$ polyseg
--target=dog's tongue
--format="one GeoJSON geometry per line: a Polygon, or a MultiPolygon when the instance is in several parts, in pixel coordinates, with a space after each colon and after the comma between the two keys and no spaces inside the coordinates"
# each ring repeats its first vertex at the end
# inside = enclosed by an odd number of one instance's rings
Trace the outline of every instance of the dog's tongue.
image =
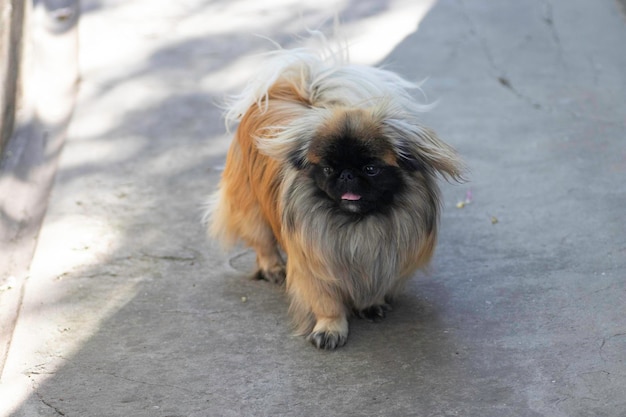
{"type": "Polygon", "coordinates": [[[341,196],[342,200],[357,201],[361,199],[361,196],[348,192],[344,194],[341,196]]]}

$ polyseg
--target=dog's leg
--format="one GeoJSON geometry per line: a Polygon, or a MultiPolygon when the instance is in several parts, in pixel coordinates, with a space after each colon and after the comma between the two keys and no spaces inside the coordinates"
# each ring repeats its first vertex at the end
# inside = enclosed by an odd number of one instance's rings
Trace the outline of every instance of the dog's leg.
{"type": "MultiPolygon", "coordinates": [[[[282,284],[285,279],[285,263],[278,249],[278,245],[275,237],[269,224],[261,214],[260,209],[247,210],[243,213],[237,213],[240,218],[240,230],[239,234],[246,244],[255,249],[258,269],[254,276],[255,279],[262,279],[273,283],[282,284]]],[[[259,205],[255,201],[254,205],[259,205]]]]}
{"type": "Polygon", "coordinates": [[[299,334],[308,334],[307,339],[318,348],[330,350],[343,346],[346,342],[349,331],[346,308],[340,293],[332,282],[314,277],[308,272],[298,271],[289,258],[287,269],[287,286],[291,299],[291,311],[299,334]]]}
{"type": "MultiPolygon", "coordinates": [[[[249,195],[229,197],[218,202],[213,214],[212,231],[214,235],[225,238],[228,243],[233,244],[236,240],[240,239],[256,251],[258,270],[253,276],[257,279],[261,279],[280,284],[285,281],[285,264],[278,249],[278,245],[270,226],[261,213],[258,203],[249,195]],[[231,201],[239,201],[241,205],[235,205],[231,201]]],[[[222,192],[235,194],[231,187],[222,192]]]]}
{"type": "Polygon", "coordinates": [[[285,265],[277,246],[276,242],[273,238],[263,242],[256,242],[252,245],[256,252],[257,256],[257,264],[259,268],[253,277],[256,279],[260,279],[281,285],[285,280],[286,273],[285,269],[285,265]]]}

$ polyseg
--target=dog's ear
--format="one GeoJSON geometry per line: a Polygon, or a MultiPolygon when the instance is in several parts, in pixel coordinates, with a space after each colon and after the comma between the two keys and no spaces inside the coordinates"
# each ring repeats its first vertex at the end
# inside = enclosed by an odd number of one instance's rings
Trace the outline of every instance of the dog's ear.
{"type": "Polygon", "coordinates": [[[299,170],[306,169],[311,163],[308,159],[309,148],[318,129],[328,116],[328,111],[324,109],[304,109],[300,106],[298,106],[299,114],[292,113],[287,117],[272,117],[276,120],[279,120],[282,124],[276,123],[271,125],[267,125],[262,129],[260,129],[255,137],[256,144],[260,152],[279,161],[284,164],[288,164],[294,168],[299,170]]]}
{"type": "Polygon", "coordinates": [[[439,139],[435,132],[413,121],[407,121],[399,119],[389,118],[382,122],[384,132],[394,146],[398,159],[398,164],[404,169],[409,171],[422,170],[439,174],[448,180],[452,180],[460,182],[464,182],[465,167],[454,148],[439,139]]]}
{"type": "Polygon", "coordinates": [[[287,159],[291,166],[298,170],[302,170],[308,167],[310,164],[306,156],[306,149],[296,149],[291,151],[287,159]]]}
{"type": "Polygon", "coordinates": [[[259,135],[255,137],[256,144],[260,152],[272,158],[277,160],[282,164],[287,164],[298,170],[306,169],[310,164],[307,157],[308,149],[311,139],[311,132],[304,130],[297,129],[292,126],[285,126],[285,127],[277,129],[272,134],[266,135],[259,135]]]}

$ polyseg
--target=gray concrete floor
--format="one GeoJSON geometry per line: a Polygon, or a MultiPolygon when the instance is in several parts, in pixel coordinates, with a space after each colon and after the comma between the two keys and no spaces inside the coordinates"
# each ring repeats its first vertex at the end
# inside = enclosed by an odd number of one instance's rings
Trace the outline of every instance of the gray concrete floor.
{"type": "Polygon", "coordinates": [[[373,324],[353,319],[348,345],[334,352],[320,352],[289,332],[286,298],[280,288],[246,279],[253,266],[253,255],[244,249],[224,255],[206,235],[200,223],[205,197],[215,188],[229,141],[216,103],[242,86],[255,69],[254,53],[270,49],[269,43],[253,34],[268,36],[290,46],[303,29],[320,25],[332,2],[166,1],[85,1],[81,25],[81,91],[34,258],[0,387],[0,414],[15,416],[311,416],[620,417],[626,414],[626,58],[626,20],[615,0],[474,1],[446,0],[431,2],[337,1],[349,35],[362,41],[358,59],[376,59],[411,79],[429,78],[423,89],[439,105],[422,118],[460,151],[471,170],[469,184],[442,184],[445,203],[439,246],[430,273],[417,275],[386,320],[373,324]],[[390,48],[368,52],[362,45],[403,30],[407,15],[413,27],[390,48]],[[416,29],[421,4],[432,4],[416,29]],[[457,208],[470,189],[472,204],[457,208]]]}

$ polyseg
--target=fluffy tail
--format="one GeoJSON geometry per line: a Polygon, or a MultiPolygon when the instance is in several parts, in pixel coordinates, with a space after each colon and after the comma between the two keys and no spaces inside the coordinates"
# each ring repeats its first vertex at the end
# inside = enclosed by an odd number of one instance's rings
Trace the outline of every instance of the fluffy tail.
{"type": "Polygon", "coordinates": [[[222,245],[223,249],[230,249],[237,243],[238,237],[229,226],[228,215],[230,211],[229,208],[228,200],[222,197],[224,187],[220,183],[220,188],[211,195],[207,203],[203,219],[203,223],[207,226],[209,235],[216,239],[222,245]]]}

